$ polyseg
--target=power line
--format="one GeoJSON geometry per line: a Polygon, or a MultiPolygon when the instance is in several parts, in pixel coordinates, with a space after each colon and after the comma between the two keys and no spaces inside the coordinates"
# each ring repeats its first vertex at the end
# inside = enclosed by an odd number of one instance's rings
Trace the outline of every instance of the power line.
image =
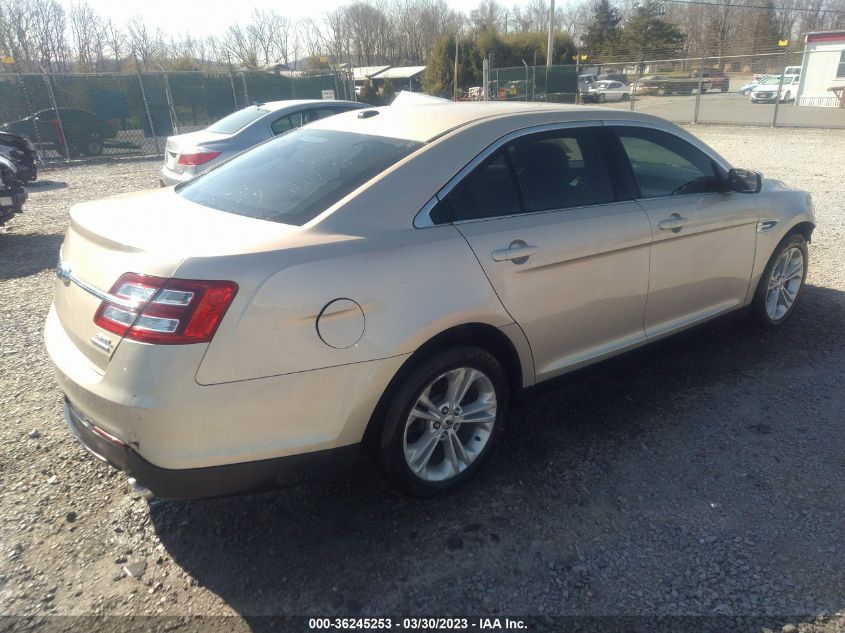
{"type": "MultiPolygon", "coordinates": [[[[668,2],[682,4],[718,7],[747,8],[754,9],[771,9],[777,11],[793,10],[802,12],[807,11],[807,7],[777,7],[773,6],[769,7],[757,5],[732,3],[719,3],[709,2],[705,0],[660,0],[663,2],[668,2]]],[[[834,9],[815,9],[813,13],[824,13],[845,14],[845,11],[834,9]]]]}

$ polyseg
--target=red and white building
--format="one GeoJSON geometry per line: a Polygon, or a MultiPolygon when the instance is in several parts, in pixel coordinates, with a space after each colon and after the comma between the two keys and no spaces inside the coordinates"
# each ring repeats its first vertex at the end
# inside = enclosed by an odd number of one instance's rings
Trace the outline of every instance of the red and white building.
{"type": "Polygon", "coordinates": [[[805,37],[805,49],[802,64],[801,77],[796,104],[802,106],[818,106],[841,107],[845,106],[842,95],[845,88],[845,29],[836,31],[816,32],[808,33],[805,37]],[[830,88],[840,88],[835,92],[830,88]]]}

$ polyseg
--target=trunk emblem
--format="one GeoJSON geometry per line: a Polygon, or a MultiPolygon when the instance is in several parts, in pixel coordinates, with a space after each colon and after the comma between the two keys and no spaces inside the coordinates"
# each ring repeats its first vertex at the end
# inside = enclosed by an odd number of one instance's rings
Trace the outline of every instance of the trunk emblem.
{"type": "Polygon", "coordinates": [[[71,281],[71,269],[69,264],[60,259],[56,267],[56,274],[58,278],[65,286],[69,286],[71,281]]]}
{"type": "Polygon", "coordinates": [[[90,340],[94,345],[106,353],[110,354],[112,350],[112,341],[107,337],[97,332],[90,340]]]}

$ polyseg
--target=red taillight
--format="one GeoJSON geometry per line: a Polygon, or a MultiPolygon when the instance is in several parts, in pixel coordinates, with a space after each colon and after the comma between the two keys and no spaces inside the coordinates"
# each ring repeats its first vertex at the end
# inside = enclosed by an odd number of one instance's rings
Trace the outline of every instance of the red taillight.
{"type": "Polygon", "coordinates": [[[64,136],[62,132],[62,127],[60,124],[58,119],[52,119],[51,122],[53,130],[57,145],[64,145],[64,136]]]}
{"type": "Polygon", "coordinates": [[[221,154],[219,153],[221,152],[210,151],[204,152],[185,154],[181,154],[178,161],[179,164],[192,166],[201,165],[210,161],[221,154]]]}
{"type": "Polygon", "coordinates": [[[225,281],[169,279],[126,272],[113,286],[110,292],[116,299],[103,301],[95,314],[94,322],[102,328],[126,338],[147,343],[170,344],[201,343],[210,341],[238,290],[237,283],[225,281]]]}

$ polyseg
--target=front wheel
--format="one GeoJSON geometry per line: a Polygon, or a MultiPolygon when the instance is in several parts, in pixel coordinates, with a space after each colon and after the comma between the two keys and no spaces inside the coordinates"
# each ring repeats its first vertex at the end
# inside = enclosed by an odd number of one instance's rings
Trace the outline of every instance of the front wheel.
{"type": "Polygon", "coordinates": [[[599,103],[603,104],[607,102],[606,101],[607,99],[605,94],[604,93],[600,93],[598,99],[599,103]]]}
{"type": "Polygon", "coordinates": [[[417,496],[435,496],[452,490],[473,476],[489,456],[504,428],[509,402],[509,389],[504,370],[496,358],[480,348],[462,347],[440,353],[427,359],[411,372],[394,394],[385,418],[379,444],[379,457],[390,483],[404,491],[417,496]]]}
{"type": "Polygon", "coordinates": [[[752,314],[757,321],[765,325],[776,326],[784,323],[794,310],[802,293],[807,272],[808,252],[806,240],[801,234],[793,233],[786,236],[776,248],[765,269],[759,283],[752,306],[752,314]]]}

